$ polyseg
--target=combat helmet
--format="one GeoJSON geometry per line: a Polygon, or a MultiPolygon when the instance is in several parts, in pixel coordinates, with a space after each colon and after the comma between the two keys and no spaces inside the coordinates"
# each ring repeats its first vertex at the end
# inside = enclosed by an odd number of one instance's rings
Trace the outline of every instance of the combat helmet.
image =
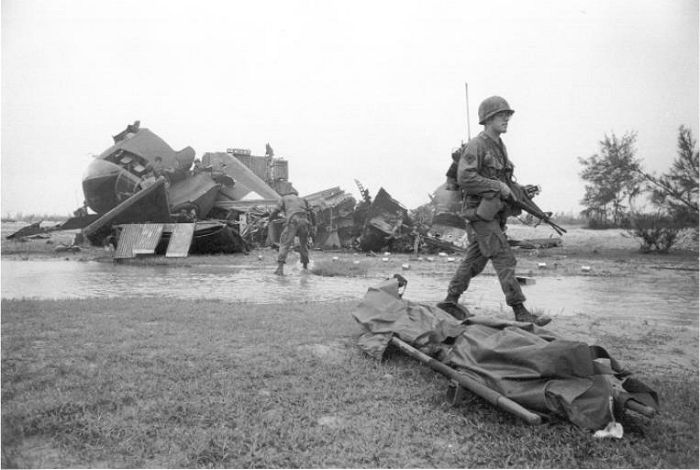
{"type": "Polygon", "coordinates": [[[507,101],[503,98],[499,96],[491,96],[491,97],[484,99],[479,106],[478,112],[479,124],[483,125],[490,118],[496,114],[503,111],[507,111],[512,115],[515,111],[511,109],[507,101]]]}

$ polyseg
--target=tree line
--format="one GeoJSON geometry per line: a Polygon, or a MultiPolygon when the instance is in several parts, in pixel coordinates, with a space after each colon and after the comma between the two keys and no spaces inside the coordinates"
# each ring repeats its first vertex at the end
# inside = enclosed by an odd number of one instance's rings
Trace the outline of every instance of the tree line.
{"type": "Polygon", "coordinates": [[[698,229],[699,156],[695,140],[689,127],[680,126],[677,143],[677,155],[669,170],[659,176],[644,171],[640,158],[636,157],[636,132],[629,132],[618,138],[615,134],[606,135],[600,143],[600,152],[587,158],[578,158],[582,168],[579,176],[586,182],[584,196],[580,203],[586,208],[580,214],[586,218],[589,228],[625,228],[633,236],[641,240],[641,251],[652,251],[667,252],[675,242],[680,231],[687,228],[698,229]],[[637,204],[642,196],[647,196],[643,209],[637,209],[637,204]]]}

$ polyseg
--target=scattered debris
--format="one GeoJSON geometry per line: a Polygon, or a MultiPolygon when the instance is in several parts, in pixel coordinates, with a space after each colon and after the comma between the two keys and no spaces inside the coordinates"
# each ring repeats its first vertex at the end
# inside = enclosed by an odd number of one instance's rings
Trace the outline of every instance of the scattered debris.
{"type": "Polygon", "coordinates": [[[42,221],[39,221],[26,226],[11,234],[6,237],[8,239],[19,239],[46,232],[41,226],[42,221]]]}
{"type": "MultiPolygon", "coordinates": [[[[268,142],[264,156],[256,156],[248,149],[230,148],[223,152],[206,152],[200,160],[191,146],[175,151],[161,138],[135,121],[113,137],[113,144],[90,162],[83,177],[84,202],[66,222],[45,229],[38,221],[6,237],[19,240],[29,237],[42,237],[53,230],[81,230],[80,235],[96,246],[111,246],[116,250],[122,236],[134,237],[144,224],[156,224],[163,231],[142,247],[135,239],[122,242],[114,258],[144,255],[186,256],[190,253],[225,253],[246,252],[256,246],[278,246],[283,226],[283,220],[271,220],[270,215],[283,193],[295,189],[288,178],[288,160],[276,157],[268,142]],[[176,226],[195,224],[191,235],[176,226]]],[[[430,197],[432,201],[410,212],[381,186],[374,199],[360,181],[354,180],[361,196],[359,201],[338,186],[303,196],[310,204],[314,221],[311,242],[316,250],[354,249],[372,256],[384,252],[384,262],[394,253],[412,253],[414,259],[422,260],[418,253],[437,254],[452,263],[456,259],[448,254],[463,253],[469,245],[465,220],[459,213],[461,205],[459,192],[442,185],[430,197]]],[[[523,249],[547,248],[561,245],[561,238],[508,241],[523,249]]]]}
{"type": "Polygon", "coordinates": [[[520,285],[533,285],[536,283],[535,278],[523,276],[516,276],[516,279],[520,285]]]}
{"type": "Polygon", "coordinates": [[[413,238],[407,239],[411,231],[411,222],[406,208],[388,194],[384,188],[380,188],[368,210],[359,242],[360,250],[365,251],[379,251],[388,247],[390,252],[410,252],[413,247],[413,238]]]}
{"type": "Polygon", "coordinates": [[[559,237],[552,237],[554,238],[534,239],[529,239],[521,240],[509,239],[509,245],[517,247],[521,249],[529,250],[534,249],[542,249],[553,248],[562,246],[562,239],[559,237]]]}
{"type": "Polygon", "coordinates": [[[81,251],[81,247],[73,245],[69,245],[61,244],[59,245],[55,246],[54,251],[58,253],[63,252],[73,252],[71,253],[79,252],[81,251]]]}
{"type": "Polygon", "coordinates": [[[314,240],[314,247],[327,249],[340,248],[351,248],[356,239],[360,234],[360,229],[356,226],[354,218],[355,214],[356,201],[354,197],[337,187],[304,196],[312,208],[316,222],[316,236],[314,240]]]}

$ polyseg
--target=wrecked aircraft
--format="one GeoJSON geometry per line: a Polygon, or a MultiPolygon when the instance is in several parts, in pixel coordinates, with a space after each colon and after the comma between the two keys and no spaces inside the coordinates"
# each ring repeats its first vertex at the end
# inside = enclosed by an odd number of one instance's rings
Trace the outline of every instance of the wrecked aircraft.
{"type": "MultiPolygon", "coordinates": [[[[218,252],[245,251],[255,245],[276,245],[282,228],[280,221],[269,221],[269,215],[282,194],[294,189],[288,178],[287,160],[273,157],[274,153],[268,143],[266,156],[259,157],[244,149],[229,149],[225,152],[205,153],[200,162],[190,146],[176,152],[162,139],[136,121],[114,137],[114,144],[95,158],[88,167],[83,178],[85,205],[97,214],[83,214],[66,222],[63,227],[83,228],[83,233],[94,244],[112,243],[116,249],[120,238],[132,240],[117,252],[117,259],[137,254],[168,253],[168,248],[162,244],[180,233],[189,233],[189,229],[178,228],[177,224],[193,224],[191,252],[218,252]],[[212,237],[212,224],[219,229],[220,238],[212,237]],[[131,235],[132,231],[151,234],[141,238],[131,235]],[[203,237],[218,242],[213,244],[199,243],[203,237]],[[222,244],[222,239],[235,239],[230,245],[222,244]],[[137,228],[129,229],[128,224],[140,224],[137,228]],[[160,233],[160,238],[154,238],[153,229],[160,233]],[[154,228],[147,224],[161,224],[154,228]]],[[[315,248],[350,248],[361,234],[355,215],[356,200],[337,186],[306,196],[317,218],[315,248]]],[[[173,252],[183,253],[182,248],[173,252]]]]}
{"type": "Polygon", "coordinates": [[[379,251],[386,247],[391,251],[403,251],[399,245],[403,232],[411,225],[407,209],[388,194],[385,189],[381,187],[367,211],[366,217],[359,246],[362,251],[379,251]]]}
{"type": "MultiPolygon", "coordinates": [[[[246,149],[229,149],[225,152],[208,152],[199,160],[190,146],[175,151],[161,138],[135,121],[113,137],[114,144],[94,158],[87,167],[82,180],[85,203],[64,223],[51,228],[29,227],[7,238],[19,238],[56,230],[82,229],[82,235],[94,245],[112,244],[117,249],[121,239],[126,244],[118,253],[117,259],[144,254],[159,254],[185,256],[189,253],[222,253],[245,252],[256,246],[277,246],[282,229],[282,221],[268,219],[281,195],[295,189],[288,179],[288,162],[276,157],[268,143],[265,156],[256,156],[246,149]],[[171,237],[177,240],[178,249],[168,250],[171,237]],[[149,236],[139,237],[133,234],[139,231],[149,236]],[[129,228],[129,224],[139,224],[138,228],[129,228]]],[[[410,212],[382,187],[372,199],[368,190],[355,180],[361,195],[360,202],[337,186],[303,196],[308,201],[315,216],[313,247],[319,249],[355,249],[367,252],[461,252],[468,246],[465,221],[460,215],[460,193],[441,185],[431,197],[431,204],[423,206],[424,213],[410,212]]],[[[523,244],[523,248],[557,246],[556,241],[538,240],[523,244]]]]}
{"type": "MultiPolygon", "coordinates": [[[[72,228],[82,228],[85,235],[93,244],[117,243],[127,224],[194,224],[191,236],[191,252],[230,252],[247,251],[248,245],[241,239],[236,221],[230,217],[231,206],[226,203],[233,201],[255,201],[259,204],[274,205],[279,198],[278,194],[237,159],[226,153],[205,154],[201,162],[195,158],[195,152],[190,146],[176,152],[162,139],[136,121],[114,137],[114,144],[95,158],[87,168],[83,178],[85,205],[97,214],[91,216],[83,215],[66,222],[72,228]],[[207,219],[219,220],[203,222],[207,219]]],[[[189,233],[170,226],[160,226],[161,239],[155,240],[155,244],[169,240],[168,234],[189,233]]],[[[154,245],[153,249],[124,247],[125,253],[159,252],[154,245]]]]}
{"type": "Polygon", "coordinates": [[[314,212],[316,223],[316,236],[314,242],[315,247],[324,249],[343,248],[351,248],[356,238],[360,235],[360,231],[356,226],[354,218],[356,203],[355,198],[338,187],[334,187],[323,191],[304,196],[314,212]]]}

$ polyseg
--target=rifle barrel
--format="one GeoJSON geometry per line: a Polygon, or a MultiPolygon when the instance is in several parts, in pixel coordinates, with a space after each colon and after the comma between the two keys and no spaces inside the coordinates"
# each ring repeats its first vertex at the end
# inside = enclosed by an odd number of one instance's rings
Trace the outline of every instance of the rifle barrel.
{"type": "Polygon", "coordinates": [[[540,219],[549,225],[560,235],[567,232],[566,230],[559,226],[550,219],[548,215],[532,206],[526,202],[516,199],[512,202],[514,202],[516,206],[525,211],[540,219]]]}

